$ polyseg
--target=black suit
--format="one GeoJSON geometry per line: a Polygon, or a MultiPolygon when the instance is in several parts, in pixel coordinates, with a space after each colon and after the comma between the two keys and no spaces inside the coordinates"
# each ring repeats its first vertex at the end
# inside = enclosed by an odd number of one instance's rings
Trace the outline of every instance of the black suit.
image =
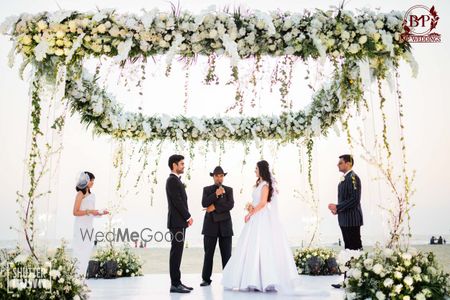
{"type": "Polygon", "coordinates": [[[218,197],[217,197],[215,192],[220,187],[216,185],[203,187],[202,206],[205,208],[214,203],[215,211],[208,213],[207,211],[205,214],[202,232],[204,236],[204,261],[202,275],[202,279],[207,282],[211,282],[210,276],[211,277],[213,265],[213,259],[217,241],[218,239],[222,262],[223,269],[231,256],[232,246],[232,235],[233,237],[232,221],[230,211],[234,206],[233,189],[222,185],[226,193],[218,197]]]}
{"type": "Polygon", "coordinates": [[[172,173],[166,181],[166,192],[168,203],[168,217],[167,226],[172,234],[172,238],[169,263],[170,267],[170,276],[172,285],[177,286],[181,284],[181,275],[180,268],[184,245],[185,230],[188,226],[187,221],[191,216],[188,209],[187,196],[184,186],[179,177],[172,173]]]}
{"type": "Polygon", "coordinates": [[[360,232],[360,228],[363,224],[363,216],[360,201],[361,203],[361,183],[360,179],[356,173],[351,170],[340,183],[338,187],[338,202],[337,207],[338,220],[343,236],[345,247],[347,249],[355,250],[362,249],[362,245],[360,232]]]}

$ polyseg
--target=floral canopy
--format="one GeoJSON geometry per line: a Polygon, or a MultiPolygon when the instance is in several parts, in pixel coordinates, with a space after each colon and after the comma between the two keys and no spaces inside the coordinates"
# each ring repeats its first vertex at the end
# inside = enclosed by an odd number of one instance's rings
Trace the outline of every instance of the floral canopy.
{"type": "Polygon", "coordinates": [[[24,60],[21,70],[28,64],[33,65],[36,81],[44,77],[60,87],[72,110],[80,113],[84,123],[92,125],[96,133],[107,134],[117,138],[126,137],[141,140],[169,139],[190,141],[230,139],[237,141],[260,139],[291,141],[304,137],[309,138],[325,133],[338,120],[344,120],[347,109],[356,103],[357,107],[364,99],[359,66],[361,62],[368,62],[373,76],[383,80],[387,73],[396,68],[401,59],[414,64],[409,43],[402,39],[402,14],[398,12],[385,13],[363,10],[356,13],[341,9],[306,11],[302,14],[280,11],[269,13],[258,11],[219,11],[207,10],[197,15],[174,8],[172,12],[144,11],[141,15],[129,14],[118,14],[113,10],[102,10],[92,13],[82,13],[74,11],[61,11],[9,18],[2,26],[3,33],[9,34],[14,43],[10,58],[12,63],[16,52],[21,54],[24,60]],[[199,55],[210,56],[210,72],[214,71],[214,57],[229,56],[237,100],[240,96],[238,61],[253,57],[283,57],[291,64],[294,59],[329,59],[334,67],[333,77],[314,93],[311,103],[305,110],[295,111],[287,109],[280,115],[252,117],[220,117],[150,116],[125,111],[119,103],[97,83],[97,74],[90,74],[83,67],[83,62],[90,57],[108,57],[122,65],[145,62],[148,58],[157,55],[164,55],[169,72],[173,58],[178,56],[189,64],[199,55]]]}

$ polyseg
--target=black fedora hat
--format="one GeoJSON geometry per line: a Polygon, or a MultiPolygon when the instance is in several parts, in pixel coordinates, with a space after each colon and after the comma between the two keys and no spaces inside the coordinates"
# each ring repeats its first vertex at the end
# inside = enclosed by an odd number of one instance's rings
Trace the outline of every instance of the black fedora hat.
{"type": "Polygon", "coordinates": [[[213,172],[210,172],[210,176],[212,176],[222,174],[225,176],[228,174],[224,172],[222,168],[223,167],[217,166],[214,170],[213,172]]]}

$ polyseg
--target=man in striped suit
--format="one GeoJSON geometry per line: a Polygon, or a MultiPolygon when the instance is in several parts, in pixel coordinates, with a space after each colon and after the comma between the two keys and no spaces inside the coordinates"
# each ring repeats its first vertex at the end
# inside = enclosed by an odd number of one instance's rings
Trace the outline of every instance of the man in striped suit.
{"type": "Polygon", "coordinates": [[[346,249],[357,250],[362,249],[362,245],[360,232],[360,228],[363,224],[363,216],[360,202],[361,200],[361,182],[359,177],[352,169],[354,162],[353,156],[346,154],[339,157],[338,167],[340,172],[345,173],[338,186],[338,205],[331,203],[327,206],[333,214],[338,216],[338,221],[342,232],[344,243],[346,249]]]}

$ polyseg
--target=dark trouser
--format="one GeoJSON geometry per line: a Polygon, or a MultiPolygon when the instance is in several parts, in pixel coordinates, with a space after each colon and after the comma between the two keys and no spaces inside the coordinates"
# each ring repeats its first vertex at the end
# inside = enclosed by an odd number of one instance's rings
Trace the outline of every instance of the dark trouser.
{"type": "Polygon", "coordinates": [[[354,226],[344,227],[340,226],[341,229],[343,237],[345,249],[355,250],[359,250],[362,249],[362,245],[360,231],[360,226],[354,226]]]}
{"type": "Polygon", "coordinates": [[[181,284],[181,275],[180,268],[182,257],[184,247],[185,233],[185,228],[169,228],[170,232],[172,233],[172,237],[170,255],[169,261],[170,271],[171,285],[177,286],[181,284]]]}
{"type": "Polygon", "coordinates": [[[226,265],[231,256],[232,248],[232,236],[226,237],[218,236],[220,237],[214,236],[208,236],[204,235],[204,261],[202,275],[202,279],[207,282],[211,282],[211,277],[213,266],[213,259],[216,246],[218,239],[219,241],[219,245],[222,261],[222,266],[224,269],[226,265]]]}

